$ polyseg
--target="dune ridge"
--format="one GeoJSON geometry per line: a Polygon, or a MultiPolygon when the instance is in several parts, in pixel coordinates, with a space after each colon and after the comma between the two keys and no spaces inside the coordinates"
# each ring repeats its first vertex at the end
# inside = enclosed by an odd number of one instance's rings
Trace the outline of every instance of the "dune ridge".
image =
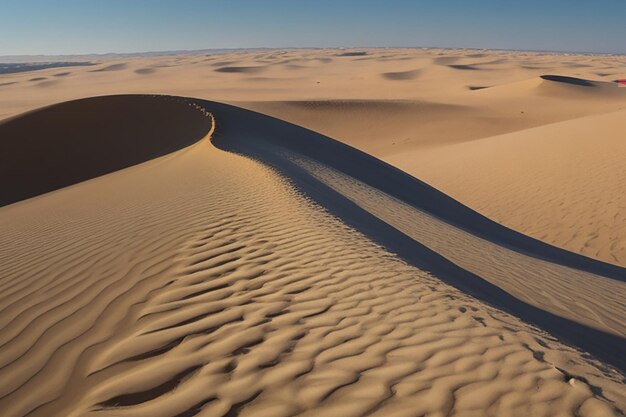
{"type": "MultiPolygon", "coordinates": [[[[626,269],[587,258],[543,243],[506,228],[488,219],[429,186],[370,156],[320,135],[263,115],[233,110],[226,106],[204,103],[205,107],[227,119],[235,111],[239,120],[251,120],[241,126],[266,126],[260,131],[277,133],[262,135],[240,128],[246,135],[234,134],[230,136],[249,138],[247,142],[229,140],[215,143],[227,149],[250,155],[286,171],[288,177],[297,178],[307,172],[369,212],[440,254],[488,281],[506,289],[534,305],[618,336],[615,340],[598,343],[599,350],[611,345],[613,362],[624,368],[621,356],[622,336],[626,331],[622,318],[624,311],[619,300],[626,288],[626,269]],[[613,303],[613,307],[602,313],[603,305],[597,303],[599,290],[602,294],[602,303],[613,303]],[[313,160],[318,168],[311,168],[301,164],[300,160],[313,160]],[[542,292],[550,294],[543,303],[537,295],[542,292]],[[536,289],[527,292],[526,288],[536,279],[536,289]],[[348,184],[344,186],[336,182],[340,174],[348,184]],[[354,191],[360,188],[371,189],[360,195],[354,191]],[[488,252],[491,259],[484,259],[480,251],[488,252]],[[394,220],[395,211],[407,210],[394,220]],[[553,284],[543,282],[548,273],[553,284]],[[568,287],[579,294],[562,292],[568,287]],[[382,199],[370,205],[378,193],[382,199]],[[588,311],[594,311],[592,320],[586,317],[588,311]],[[496,244],[496,248],[480,247],[496,244]],[[586,306],[581,313],[580,304],[586,306]],[[611,317],[618,310],[618,316],[611,317]],[[296,164],[290,169],[284,168],[296,164]]],[[[475,287],[472,292],[480,298],[484,289],[475,287]]],[[[319,185],[304,184],[305,188],[315,190],[319,185]]],[[[332,199],[321,195],[327,206],[332,199]]],[[[589,341],[581,333],[579,343],[589,341]]],[[[498,297],[489,297],[489,302],[496,303],[498,297]]]]}
{"type": "Polygon", "coordinates": [[[66,102],[30,112],[26,115],[0,122],[0,183],[1,190],[0,206],[9,204],[146,161],[167,154],[196,142],[206,135],[210,128],[204,117],[196,112],[189,112],[186,105],[176,98],[131,95],[127,96],[106,96],[66,102]]]}
{"type": "MultiPolygon", "coordinates": [[[[451,219],[432,215],[437,206],[419,206],[373,181],[377,175],[403,178],[413,187],[420,183],[378,160],[305,129],[240,108],[203,100],[175,99],[207,133],[202,139],[189,143],[190,136],[176,136],[170,153],[0,209],[0,289],[0,368],[6,382],[0,386],[0,406],[8,416],[98,416],[367,415],[552,415],[565,411],[583,416],[618,415],[626,403],[623,374],[544,332],[445,283],[455,281],[455,264],[474,272],[464,278],[495,279],[468,263],[475,254],[462,248],[469,243],[492,256],[487,266],[515,260],[530,273],[550,272],[554,279],[576,273],[584,295],[585,282],[621,294],[621,269],[583,258],[581,268],[616,276],[611,279],[523,255],[450,224],[451,219]],[[383,230],[403,239],[414,258],[384,247],[383,230]],[[432,264],[441,243],[429,233],[445,237],[452,250],[435,259],[446,267],[432,264]],[[348,164],[351,159],[373,169],[369,177],[348,164]]],[[[582,299],[595,327],[619,331],[620,317],[613,324],[599,306],[582,299]]],[[[168,109],[171,98],[142,97],[168,109]]],[[[561,298],[570,321],[583,320],[561,298]]],[[[569,289],[555,287],[551,297],[567,296],[569,289]]],[[[604,306],[619,315],[624,313],[608,299],[604,306]]],[[[443,205],[452,213],[472,211],[443,205]]],[[[552,248],[554,260],[563,254],[552,248]]]]}

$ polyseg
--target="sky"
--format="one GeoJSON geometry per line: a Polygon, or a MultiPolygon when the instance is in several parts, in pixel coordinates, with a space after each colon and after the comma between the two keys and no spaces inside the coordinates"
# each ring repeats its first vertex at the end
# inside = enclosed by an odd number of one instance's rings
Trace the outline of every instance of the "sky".
{"type": "Polygon", "coordinates": [[[376,0],[76,0],[0,0],[0,55],[117,53],[227,48],[354,47],[417,47],[421,46],[610,53],[626,53],[626,0],[376,0]]]}

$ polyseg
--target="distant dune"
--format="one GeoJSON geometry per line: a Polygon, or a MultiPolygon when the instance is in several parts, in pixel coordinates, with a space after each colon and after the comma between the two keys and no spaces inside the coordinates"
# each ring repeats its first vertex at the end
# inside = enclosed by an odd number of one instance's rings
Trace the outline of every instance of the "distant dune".
{"type": "Polygon", "coordinates": [[[396,80],[400,81],[407,80],[411,80],[416,78],[419,76],[420,70],[410,70],[408,71],[392,72],[388,72],[381,74],[384,78],[391,80],[396,80]]]}
{"type": "Polygon", "coordinates": [[[93,99],[71,101],[35,111],[23,116],[0,122],[0,186],[2,190],[0,206],[12,203],[143,162],[174,151],[198,141],[209,131],[210,126],[201,115],[188,111],[187,105],[166,97],[130,96],[110,96],[93,99]]]}
{"type": "Polygon", "coordinates": [[[262,66],[221,66],[215,70],[216,72],[229,73],[256,73],[263,72],[266,68],[262,66]]]}
{"type": "Polygon", "coordinates": [[[99,69],[92,70],[92,72],[100,72],[115,71],[119,71],[123,70],[127,67],[127,63],[115,63],[117,64],[113,64],[98,68],[99,69]]]}
{"type": "Polygon", "coordinates": [[[349,51],[345,52],[342,52],[337,54],[337,56],[344,57],[357,57],[364,56],[368,55],[368,52],[364,51],[349,51]]]}
{"type": "Polygon", "coordinates": [[[155,68],[140,68],[135,70],[135,73],[143,75],[150,74],[152,74],[157,71],[156,70],[155,68]]]}
{"type": "Polygon", "coordinates": [[[35,71],[52,68],[70,67],[77,66],[90,66],[95,64],[91,62],[75,61],[71,61],[69,62],[49,62],[27,63],[0,63],[0,74],[9,74],[27,72],[35,71]]]}

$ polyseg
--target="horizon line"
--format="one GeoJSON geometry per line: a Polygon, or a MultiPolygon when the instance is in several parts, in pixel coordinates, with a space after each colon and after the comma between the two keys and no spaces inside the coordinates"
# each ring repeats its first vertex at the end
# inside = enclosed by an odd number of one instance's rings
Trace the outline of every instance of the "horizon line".
{"type": "Polygon", "coordinates": [[[95,52],[36,54],[0,54],[0,58],[9,58],[13,57],[17,58],[38,57],[74,57],[97,56],[127,56],[149,54],[160,55],[179,54],[210,51],[214,52],[225,51],[268,50],[308,50],[331,49],[434,49],[457,50],[474,50],[491,51],[514,52],[524,52],[558,54],[595,55],[614,56],[626,56],[626,52],[604,52],[561,50],[537,49],[527,49],[472,47],[434,46],[316,46],[296,47],[291,46],[287,47],[235,47],[213,48],[187,49],[155,50],[151,50],[127,52],[95,52]]]}

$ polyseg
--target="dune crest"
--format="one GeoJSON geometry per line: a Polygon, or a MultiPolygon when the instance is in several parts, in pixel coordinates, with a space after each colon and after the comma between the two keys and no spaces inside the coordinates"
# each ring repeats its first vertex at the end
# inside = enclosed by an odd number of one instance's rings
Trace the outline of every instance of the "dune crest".
{"type": "Polygon", "coordinates": [[[211,125],[202,113],[176,98],[131,95],[127,96],[106,96],[66,102],[34,111],[24,115],[0,122],[0,189],[0,206],[13,203],[137,164],[180,149],[199,140],[209,132],[211,125]]]}

